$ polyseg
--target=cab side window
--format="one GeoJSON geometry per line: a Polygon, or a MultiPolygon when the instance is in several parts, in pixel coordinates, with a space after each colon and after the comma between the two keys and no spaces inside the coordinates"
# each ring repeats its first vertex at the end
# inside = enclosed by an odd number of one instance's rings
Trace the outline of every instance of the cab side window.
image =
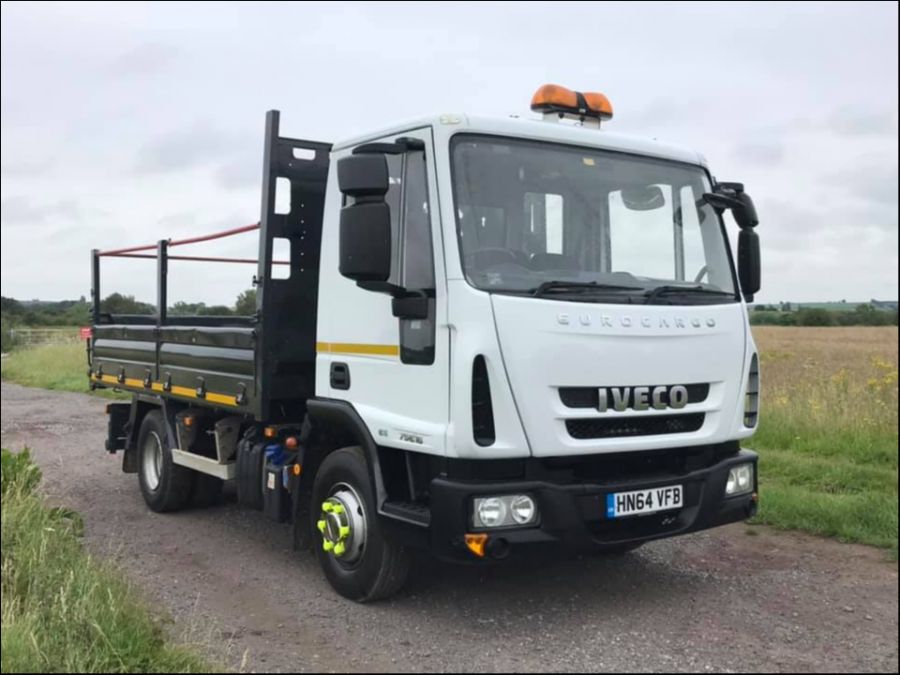
{"type": "Polygon", "coordinates": [[[429,365],[434,363],[435,347],[435,284],[434,263],[425,151],[416,151],[405,154],[403,177],[401,235],[397,240],[399,247],[397,258],[400,262],[399,276],[402,286],[411,291],[424,291],[428,296],[428,317],[424,319],[400,319],[400,354],[402,362],[408,364],[429,365]]]}
{"type": "Polygon", "coordinates": [[[424,151],[407,154],[405,175],[406,179],[404,195],[403,213],[404,227],[401,256],[402,260],[402,276],[403,286],[409,289],[433,289],[435,284],[433,254],[424,151]]]}
{"type": "MultiPolygon", "coordinates": [[[[389,181],[389,189],[385,196],[385,200],[390,209],[391,219],[391,236],[396,252],[398,244],[401,240],[402,190],[403,157],[399,155],[387,155],[387,161],[389,181]]],[[[397,285],[401,285],[401,276],[400,272],[401,260],[399,255],[393,255],[392,260],[392,267],[388,282],[397,285]]]]}

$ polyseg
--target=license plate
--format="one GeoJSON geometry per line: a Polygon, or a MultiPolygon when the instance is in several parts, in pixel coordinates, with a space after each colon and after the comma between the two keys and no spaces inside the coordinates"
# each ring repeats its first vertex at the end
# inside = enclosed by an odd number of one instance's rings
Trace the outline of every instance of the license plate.
{"type": "Polygon", "coordinates": [[[607,494],[606,499],[606,518],[618,518],[627,516],[648,514],[660,511],[680,508],[683,504],[683,489],[681,485],[677,485],[649,489],[607,494]]]}

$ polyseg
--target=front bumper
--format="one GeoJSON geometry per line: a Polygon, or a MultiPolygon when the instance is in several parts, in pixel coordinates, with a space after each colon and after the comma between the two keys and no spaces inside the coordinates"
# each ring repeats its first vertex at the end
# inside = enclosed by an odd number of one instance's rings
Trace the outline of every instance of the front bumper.
{"type": "Polygon", "coordinates": [[[748,450],[742,450],[705,468],[687,473],[655,476],[651,479],[632,479],[607,483],[600,482],[565,484],[541,481],[464,481],[436,478],[431,482],[431,509],[430,548],[435,555],[449,561],[474,562],[479,560],[465,547],[465,534],[473,532],[471,517],[472,498],[480,496],[528,493],[536,499],[540,513],[540,523],[531,527],[484,530],[490,537],[486,559],[501,557],[522,548],[554,547],[568,550],[613,549],[643,542],[697,531],[745,519],[756,514],[757,473],[754,469],[754,488],[752,493],[726,498],[725,490],[729,469],[738,464],[750,462],[757,466],[757,454],[748,450]],[[684,505],[679,510],[609,520],[605,513],[606,494],[659,487],[680,483],[684,488],[684,505]]]}

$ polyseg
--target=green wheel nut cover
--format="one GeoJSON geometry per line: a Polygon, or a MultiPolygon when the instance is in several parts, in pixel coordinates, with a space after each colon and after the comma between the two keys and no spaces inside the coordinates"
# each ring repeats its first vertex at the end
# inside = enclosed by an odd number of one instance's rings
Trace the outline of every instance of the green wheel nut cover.
{"type": "Polygon", "coordinates": [[[338,557],[343,556],[347,551],[347,543],[351,535],[351,528],[349,523],[345,506],[337,500],[330,498],[321,504],[322,517],[316,522],[316,526],[323,537],[323,551],[332,553],[338,557]],[[335,537],[332,525],[337,525],[337,532],[335,537]]]}

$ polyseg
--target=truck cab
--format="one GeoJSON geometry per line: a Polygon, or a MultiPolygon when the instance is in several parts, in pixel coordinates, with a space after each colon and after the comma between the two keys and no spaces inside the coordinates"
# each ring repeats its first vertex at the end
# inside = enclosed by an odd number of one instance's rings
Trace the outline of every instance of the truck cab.
{"type": "MultiPolygon", "coordinates": [[[[136,399],[110,425],[111,450],[124,450],[126,471],[144,467],[144,416],[158,407],[160,466],[238,482],[238,498],[292,524],[297,546],[316,550],[327,577],[338,592],[357,600],[375,600],[401,588],[413,548],[456,562],[484,564],[533,548],[613,551],[750,517],[757,507],[756,455],[740,445],[755,432],[759,411],[759,365],[746,307],[759,287],[759,249],[754,205],[741,184],[717,182],[702,156],[691,150],[607,131],[613,109],[605,96],[546,85],[531,100],[539,119],[488,119],[456,113],[434,116],[328,146],[279,137],[277,112],[268,116],[260,231],[258,312],[246,326],[191,327],[204,343],[207,331],[219,331],[204,354],[177,349],[181,362],[163,362],[169,332],[158,319],[136,399]],[[235,405],[171,391],[182,369],[189,381],[230,390],[235,405]],[[185,420],[212,430],[215,449],[195,450],[185,420]],[[239,347],[254,368],[217,379],[216,374],[239,347]],[[729,210],[739,226],[735,260],[724,218],[729,210]],[[291,203],[281,214],[275,211],[279,182],[287,183],[291,203]],[[277,268],[274,253],[278,238],[287,240],[285,270],[277,268]],[[230,437],[218,431],[224,420],[235,429],[230,437]],[[228,341],[231,329],[245,337],[228,341]]],[[[135,330],[99,310],[99,271],[95,270],[95,330],[91,369],[93,386],[127,386],[129,362],[118,339],[134,342],[135,330]]],[[[165,315],[165,291],[157,313],[165,315]]]]}

